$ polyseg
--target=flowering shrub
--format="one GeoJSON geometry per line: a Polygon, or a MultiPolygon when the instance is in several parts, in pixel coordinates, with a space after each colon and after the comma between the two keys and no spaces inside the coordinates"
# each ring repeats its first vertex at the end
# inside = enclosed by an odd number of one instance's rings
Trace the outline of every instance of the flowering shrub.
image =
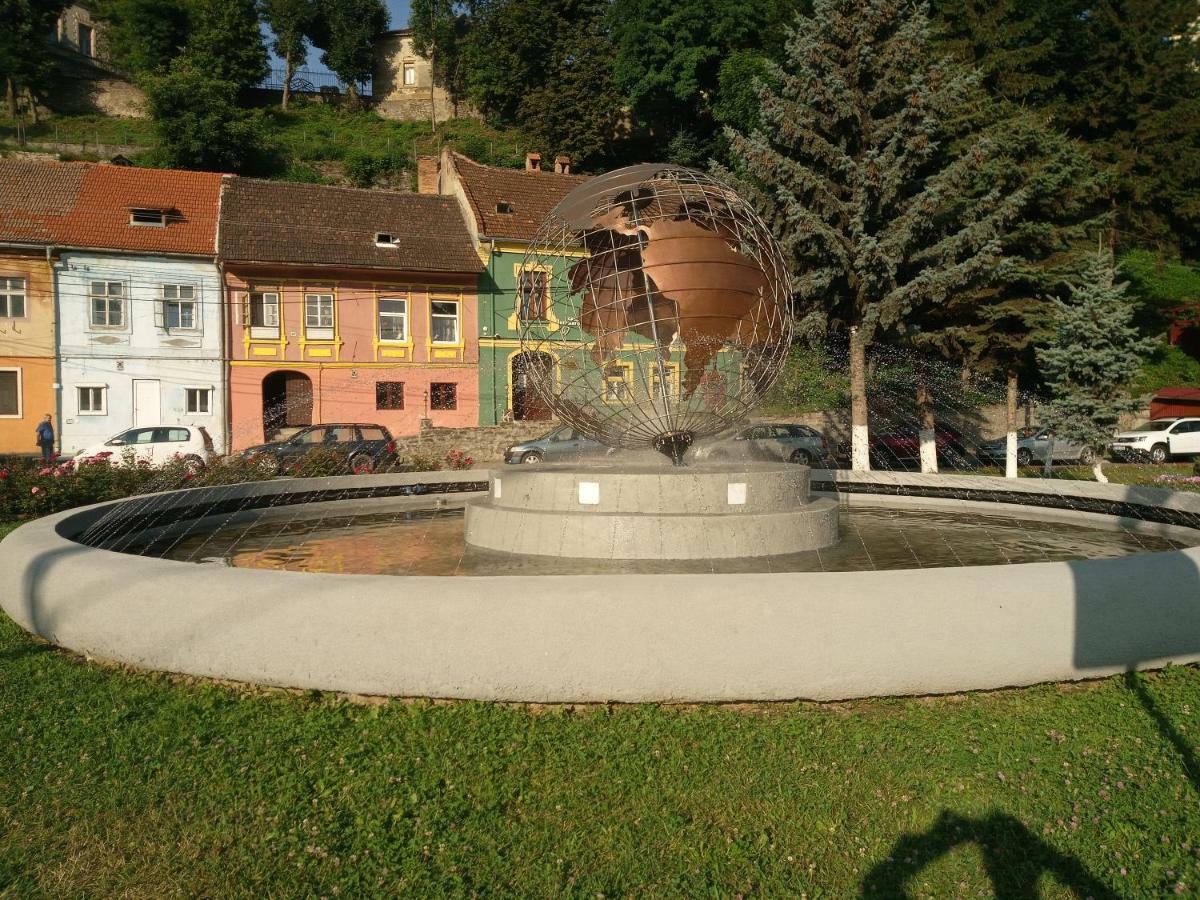
{"type": "Polygon", "coordinates": [[[448,451],[445,457],[445,462],[446,468],[453,470],[466,470],[472,467],[474,462],[472,457],[466,455],[465,451],[461,450],[453,449],[448,451]]]}
{"type": "Polygon", "coordinates": [[[1179,474],[1161,474],[1156,477],[1155,481],[1159,483],[1164,483],[1174,485],[1195,485],[1200,486],[1200,470],[1194,474],[1190,476],[1179,474]]]}
{"type": "Polygon", "coordinates": [[[346,457],[332,449],[317,447],[307,452],[297,460],[289,462],[285,467],[284,474],[302,478],[335,476],[348,474],[350,470],[346,457]]]}
{"type": "Polygon", "coordinates": [[[410,450],[402,454],[397,461],[396,471],[437,471],[442,469],[442,461],[432,455],[410,450]]]}

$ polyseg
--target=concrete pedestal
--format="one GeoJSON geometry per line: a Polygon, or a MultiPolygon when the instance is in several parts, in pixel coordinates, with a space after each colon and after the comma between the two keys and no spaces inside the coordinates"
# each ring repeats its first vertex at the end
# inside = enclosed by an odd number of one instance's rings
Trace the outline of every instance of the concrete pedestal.
{"type": "Polygon", "coordinates": [[[519,554],[602,559],[694,559],[763,556],[793,553],[826,547],[838,541],[838,512],[836,501],[809,498],[809,468],[785,464],[712,464],[702,467],[669,468],[629,465],[517,467],[491,473],[488,498],[471,501],[466,507],[466,543],[489,550],[519,554]]]}

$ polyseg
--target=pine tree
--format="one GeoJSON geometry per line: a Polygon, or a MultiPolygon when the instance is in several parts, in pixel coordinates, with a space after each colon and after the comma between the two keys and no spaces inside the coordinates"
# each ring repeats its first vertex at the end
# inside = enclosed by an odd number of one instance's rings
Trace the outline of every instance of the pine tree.
{"type": "Polygon", "coordinates": [[[205,0],[191,5],[191,31],[185,53],[193,67],[215,81],[234,84],[241,92],[260,83],[269,74],[268,57],[262,34],[255,0],[205,0]]]}
{"type": "Polygon", "coordinates": [[[1055,110],[1056,120],[1091,146],[1097,162],[1111,179],[1111,206],[1115,213],[1121,251],[1136,246],[1151,246],[1192,259],[1200,258],[1200,35],[1197,30],[1197,0],[1094,0],[1088,6],[1079,65],[1071,71],[1055,110]]]}
{"type": "Polygon", "coordinates": [[[812,17],[800,16],[788,43],[785,64],[771,68],[771,83],[761,88],[761,127],[748,135],[728,130],[736,178],[780,240],[794,272],[793,288],[803,331],[849,329],[853,460],[856,470],[869,468],[865,351],[877,336],[905,325],[917,311],[944,303],[954,292],[988,274],[1001,254],[1001,238],[1026,201],[1023,185],[1005,185],[982,193],[974,189],[981,171],[998,154],[994,142],[977,132],[974,79],[932,53],[926,8],[901,0],[818,0],[812,17]]]}
{"type": "Polygon", "coordinates": [[[1103,448],[1116,429],[1121,415],[1138,411],[1142,403],[1129,395],[1126,385],[1136,380],[1145,356],[1154,350],[1155,340],[1141,337],[1133,323],[1134,309],[1124,296],[1128,283],[1114,284],[1115,270],[1111,252],[1097,252],[1081,284],[1071,289],[1069,301],[1054,300],[1054,335],[1048,345],[1038,350],[1037,356],[1052,399],[1044,410],[1044,419],[1057,438],[1097,450],[1093,470],[1097,481],[1106,481],[1102,471],[1103,448]]]}

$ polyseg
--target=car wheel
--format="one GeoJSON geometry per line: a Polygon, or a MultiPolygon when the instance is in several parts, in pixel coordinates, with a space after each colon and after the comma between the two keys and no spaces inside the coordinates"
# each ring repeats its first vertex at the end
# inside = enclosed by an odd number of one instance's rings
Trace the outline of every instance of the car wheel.
{"type": "Polygon", "coordinates": [[[1167,444],[1156,444],[1151,449],[1149,453],[1150,461],[1156,464],[1161,464],[1167,462],[1169,455],[1169,450],[1167,444]]]}
{"type": "Polygon", "coordinates": [[[538,464],[543,461],[543,457],[541,453],[535,451],[527,453],[522,456],[521,461],[522,464],[538,464]]]}
{"type": "Polygon", "coordinates": [[[1016,455],[1016,459],[1018,466],[1024,467],[1030,465],[1032,459],[1032,455],[1030,450],[1026,448],[1018,448],[1016,455]]]}
{"type": "Polygon", "coordinates": [[[204,461],[199,456],[193,455],[183,457],[183,461],[186,471],[192,475],[196,475],[202,472],[205,467],[204,461]]]}
{"type": "Polygon", "coordinates": [[[1079,461],[1082,465],[1093,465],[1096,459],[1096,453],[1094,449],[1090,447],[1086,447],[1080,452],[1079,461]]]}
{"type": "Polygon", "coordinates": [[[810,465],[812,461],[812,458],[808,451],[801,449],[797,449],[791,454],[790,461],[793,463],[803,465],[810,465]]]}
{"type": "Polygon", "coordinates": [[[358,454],[353,456],[349,460],[349,466],[351,471],[355,474],[371,474],[375,468],[374,460],[368,454],[358,454]]]}

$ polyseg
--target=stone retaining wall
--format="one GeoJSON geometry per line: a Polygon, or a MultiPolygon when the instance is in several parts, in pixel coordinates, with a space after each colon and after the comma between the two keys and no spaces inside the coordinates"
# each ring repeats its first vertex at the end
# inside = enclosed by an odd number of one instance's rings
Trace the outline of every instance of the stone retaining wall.
{"type": "Polygon", "coordinates": [[[516,422],[503,425],[466,428],[431,428],[423,430],[419,435],[397,437],[396,442],[397,449],[401,456],[408,452],[442,459],[449,450],[462,450],[478,463],[501,460],[506,449],[513,444],[540,437],[554,427],[554,422],[541,421],[537,422],[516,422]]]}

